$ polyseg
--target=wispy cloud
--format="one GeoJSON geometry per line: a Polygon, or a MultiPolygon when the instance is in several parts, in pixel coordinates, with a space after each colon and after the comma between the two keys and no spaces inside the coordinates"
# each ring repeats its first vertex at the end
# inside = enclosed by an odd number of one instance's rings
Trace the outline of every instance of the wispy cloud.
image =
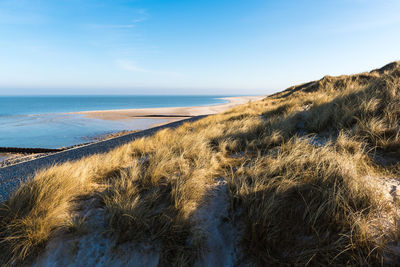
{"type": "Polygon", "coordinates": [[[136,65],[133,61],[128,60],[124,59],[116,59],[115,62],[116,66],[121,69],[126,71],[142,73],[146,73],[158,75],[172,76],[175,77],[183,77],[184,75],[180,73],[177,72],[163,71],[146,69],[136,65]]]}
{"type": "Polygon", "coordinates": [[[350,23],[341,27],[335,27],[331,28],[332,31],[341,33],[350,32],[366,31],[370,31],[373,29],[384,28],[386,27],[400,24],[400,18],[396,17],[392,17],[388,18],[381,18],[374,21],[364,21],[356,23],[350,23]]]}
{"type": "Polygon", "coordinates": [[[135,28],[137,24],[146,21],[149,17],[148,13],[146,9],[134,9],[129,12],[131,18],[126,17],[126,15],[119,21],[124,21],[121,23],[111,23],[109,24],[95,23],[85,25],[89,28],[94,29],[128,29],[135,28]]]}
{"type": "Polygon", "coordinates": [[[118,59],[119,60],[115,60],[115,64],[121,69],[129,71],[138,72],[151,73],[152,71],[136,66],[133,62],[128,60],[118,59]]]}
{"type": "Polygon", "coordinates": [[[40,8],[36,5],[32,5],[29,1],[25,0],[14,1],[8,0],[4,1],[0,1],[0,24],[9,24],[16,25],[35,24],[42,23],[45,21],[45,17],[42,13],[40,8]]]}
{"type": "Polygon", "coordinates": [[[95,29],[130,29],[136,27],[136,25],[132,23],[133,24],[92,24],[88,25],[88,28],[95,29]]]}

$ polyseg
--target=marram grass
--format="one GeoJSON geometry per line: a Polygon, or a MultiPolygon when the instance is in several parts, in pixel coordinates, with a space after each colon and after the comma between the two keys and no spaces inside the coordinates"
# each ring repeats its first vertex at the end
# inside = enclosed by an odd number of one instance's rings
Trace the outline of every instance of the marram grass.
{"type": "Polygon", "coordinates": [[[321,80],[293,87],[259,101],[236,107],[224,113],[208,117],[193,123],[186,123],[179,128],[162,130],[153,136],[139,139],[105,154],[93,156],[77,161],[55,166],[37,173],[33,179],[20,186],[8,201],[0,205],[0,262],[5,265],[16,265],[28,262],[40,253],[54,233],[84,226],[85,221],[76,221],[73,214],[80,200],[88,196],[97,197],[105,214],[107,231],[113,235],[117,243],[150,241],[160,246],[160,265],[193,265],[204,255],[206,235],[199,230],[193,215],[201,204],[207,203],[209,185],[222,178],[228,183],[232,222],[242,228],[239,245],[246,263],[261,265],[382,265],[395,263],[399,256],[393,245],[398,239],[398,204],[396,199],[391,197],[385,184],[388,178],[395,182],[399,178],[400,140],[400,63],[396,62],[372,72],[346,76],[325,77],[321,80]]]}

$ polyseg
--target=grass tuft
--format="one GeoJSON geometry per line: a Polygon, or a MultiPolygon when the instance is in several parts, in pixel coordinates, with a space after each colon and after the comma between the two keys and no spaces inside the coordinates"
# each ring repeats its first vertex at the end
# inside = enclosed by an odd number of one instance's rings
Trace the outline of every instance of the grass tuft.
{"type": "Polygon", "coordinates": [[[259,101],[236,107],[224,113],[210,116],[193,123],[187,123],[176,129],[165,129],[150,137],[142,138],[102,155],[97,155],[42,170],[17,190],[0,208],[0,264],[17,265],[33,259],[40,253],[55,233],[66,230],[77,235],[91,234],[92,228],[85,218],[77,215],[77,209],[85,197],[90,196],[97,198],[105,220],[104,230],[115,239],[117,245],[129,242],[150,244],[160,253],[159,264],[184,266],[197,264],[209,252],[208,243],[209,234],[202,228],[196,211],[208,204],[211,189],[216,180],[225,180],[229,189],[230,216],[235,227],[240,228],[237,233],[243,258],[238,261],[261,265],[375,265],[392,264],[399,259],[397,244],[399,233],[398,221],[399,217],[397,190],[400,166],[400,63],[396,62],[371,72],[339,77],[326,76],[320,80],[293,87],[259,101]]]}

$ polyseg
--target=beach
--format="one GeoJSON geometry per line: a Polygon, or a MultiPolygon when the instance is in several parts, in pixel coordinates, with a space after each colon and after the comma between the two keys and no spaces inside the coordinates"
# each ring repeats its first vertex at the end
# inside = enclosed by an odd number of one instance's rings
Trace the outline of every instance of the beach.
{"type": "Polygon", "coordinates": [[[0,162],[1,162],[5,160],[9,157],[9,155],[5,153],[0,153],[0,162]]]}
{"type": "Polygon", "coordinates": [[[203,115],[208,115],[223,112],[235,106],[247,103],[247,102],[260,100],[264,98],[264,96],[241,96],[237,97],[226,97],[221,99],[228,101],[228,103],[214,105],[183,107],[152,108],[134,109],[105,110],[92,111],[74,112],[70,114],[82,114],[89,118],[93,118],[107,120],[141,119],[142,118],[165,119],[169,122],[178,120],[189,117],[203,115]]]}
{"type": "MultiPolygon", "coordinates": [[[[52,126],[47,124],[47,127],[54,127],[59,128],[61,122],[66,123],[71,121],[71,116],[79,116],[83,118],[74,118],[74,123],[85,125],[90,128],[109,124],[110,133],[95,135],[88,135],[78,139],[79,136],[70,136],[76,139],[75,143],[65,143],[65,126],[61,128],[63,130],[52,135],[52,140],[58,137],[62,138],[60,145],[50,145],[48,138],[36,139],[36,137],[26,138],[23,140],[42,140],[42,143],[33,143],[33,145],[22,143],[20,147],[44,147],[55,148],[66,147],[66,149],[75,146],[79,146],[86,143],[95,143],[103,140],[115,138],[119,136],[128,134],[139,130],[143,130],[167,124],[173,122],[197,116],[214,114],[223,112],[237,105],[244,104],[250,101],[255,101],[264,98],[263,96],[241,96],[239,97],[231,97],[219,98],[228,102],[221,104],[214,104],[199,106],[179,107],[148,108],[87,111],[61,113],[55,117],[60,123],[52,126]],[[125,131],[124,127],[127,127],[125,131]]],[[[25,160],[42,156],[45,154],[36,154],[2,153],[0,156],[0,167],[12,165],[25,160]]],[[[18,146],[14,144],[10,146],[18,146]]],[[[46,131],[51,130],[46,128],[46,131]]]]}
{"type": "Polygon", "coordinates": [[[97,95],[91,96],[69,95],[52,96],[20,96],[0,97],[0,147],[37,148],[53,148],[70,147],[84,143],[93,142],[108,136],[125,131],[134,131],[147,129],[152,127],[179,120],[200,114],[212,114],[218,111],[222,111],[237,104],[246,102],[248,98],[238,97],[230,99],[223,99],[230,96],[196,95],[97,95]]]}

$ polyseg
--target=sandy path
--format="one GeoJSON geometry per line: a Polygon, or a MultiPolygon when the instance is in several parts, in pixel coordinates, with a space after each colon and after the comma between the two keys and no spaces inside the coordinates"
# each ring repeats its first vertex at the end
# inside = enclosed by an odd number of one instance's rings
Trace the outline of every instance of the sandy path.
{"type": "Polygon", "coordinates": [[[170,120],[177,120],[188,117],[203,115],[208,115],[223,112],[237,105],[244,104],[250,101],[262,100],[265,96],[242,96],[240,97],[233,97],[221,98],[230,102],[217,105],[202,106],[182,107],[160,108],[133,109],[111,110],[90,111],[80,112],[75,112],[72,114],[83,114],[88,117],[107,120],[117,120],[137,118],[162,118],[170,120]]]}

